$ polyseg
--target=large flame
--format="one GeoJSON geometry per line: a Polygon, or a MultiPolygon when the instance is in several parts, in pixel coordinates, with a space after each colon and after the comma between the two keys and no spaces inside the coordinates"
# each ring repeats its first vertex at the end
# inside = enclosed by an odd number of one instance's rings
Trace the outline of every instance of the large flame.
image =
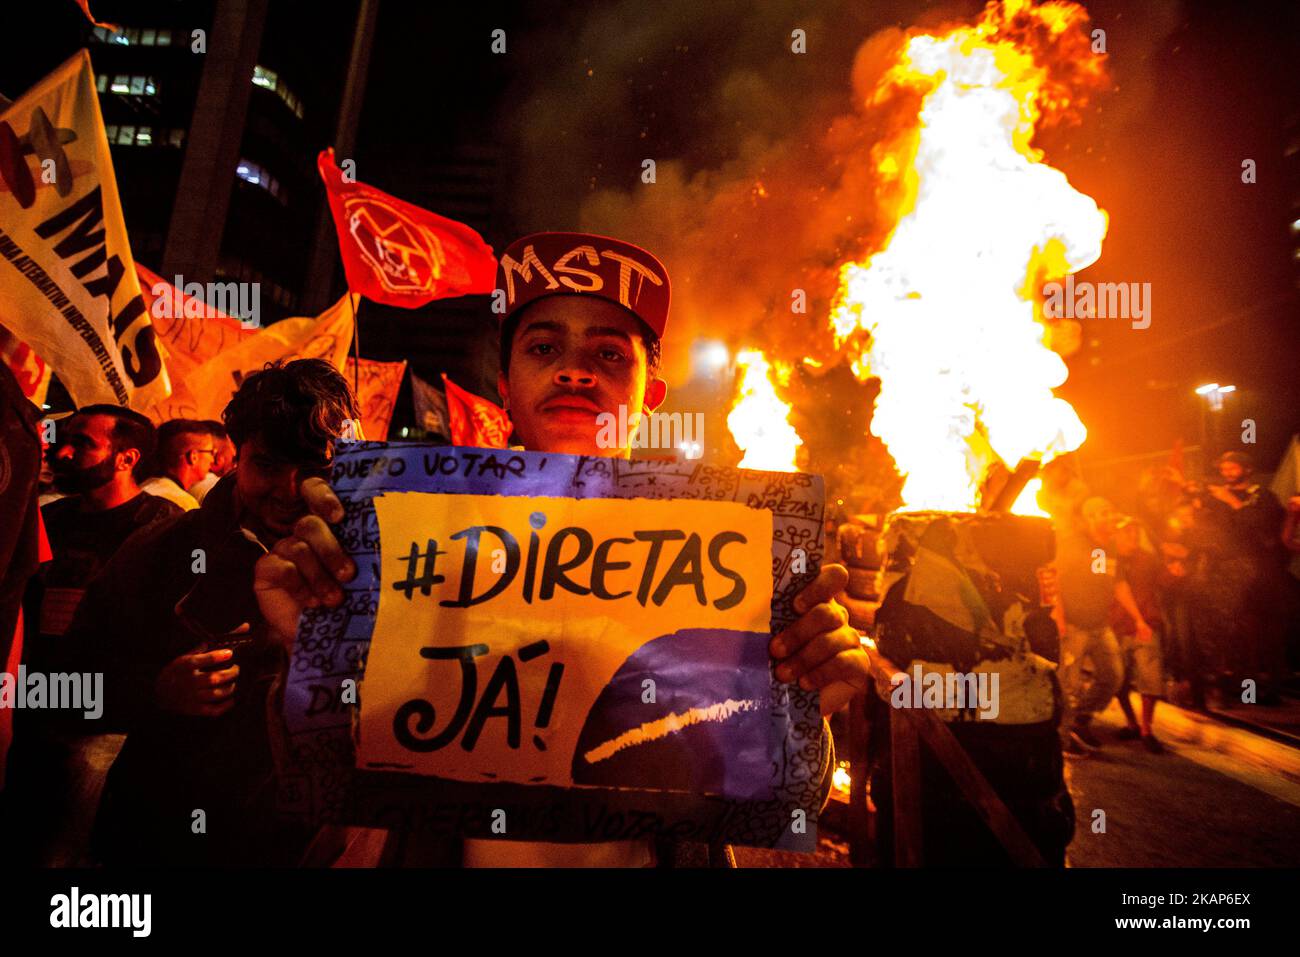
{"type": "MultiPolygon", "coordinates": [[[[922,106],[909,127],[894,132],[872,152],[876,169],[898,198],[897,225],[881,249],[866,259],[841,266],[839,290],[830,318],[837,346],[847,351],[856,375],[882,380],[871,429],[886,444],[905,480],[902,496],[907,508],[965,510],[977,505],[979,481],[998,458],[1013,469],[1024,457],[1045,460],[1080,447],[1087,432],[1070,405],[1052,393],[1068,377],[1064,360],[1049,348],[1038,302],[1042,283],[1082,269],[1099,257],[1108,219],[1091,198],[1079,192],[1030,145],[1040,119],[1069,106],[1067,89],[1049,80],[1045,51],[1066,30],[1086,44],[1083,9],[1067,2],[1030,6],[1023,0],[988,6],[977,24],[938,35],[911,34],[875,92],[878,100],[920,92],[922,106]]],[[[1035,512],[1031,488],[1015,503],[1014,512],[1035,512]]],[[[1090,66],[1100,76],[1100,58],[1090,66]]]]}
{"type": "Polygon", "coordinates": [[[788,420],[790,405],[779,398],[775,390],[776,380],[787,379],[791,369],[787,366],[773,366],[761,350],[747,350],[739,353],[736,360],[740,376],[737,400],[727,418],[728,428],[744,454],[740,467],[778,471],[796,471],[796,449],[804,443],[788,420]]]}

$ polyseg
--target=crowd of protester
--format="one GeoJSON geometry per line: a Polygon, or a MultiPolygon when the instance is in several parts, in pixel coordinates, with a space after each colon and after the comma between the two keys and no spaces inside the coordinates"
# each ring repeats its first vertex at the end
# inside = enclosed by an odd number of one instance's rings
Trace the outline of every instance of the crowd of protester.
{"type": "MultiPolygon", "coordinates": [[[[363,828],[311,827],[279,806],[276,773],[287,748],[281,701],[298,619],[306,607],[339,608],[356,568],[329,526],[342,520],[345,508],[327,484],[337,444],[361,437],[358,404],[344,376],[323,358],[274,363],[241,379],[221,422],[171,421],[156,429],[145,416],[114,406],[89,406],[53,423],[24,398],[10,372],[0,366],[0,418],[10,482],[0,482],[0,502],[22,518],[0,541],[0,661],[103,680],[102,706],[93,717],[70,708],[41,706],[19,712],[11,749],[0,724],[0,765],[7,749],[9,777],[0,791],[0,829],[10,840],[11,859],[19,863],[200,866],[321,864],[341,860],[363,828]],[[40,487],[41,458],[49,462],[49,488],[40,487]]],[[[668,387],[659,377],[660,339],[667,323],[668,279],[661,262],[632,244],[584,234],[550,233],[519,239],[502,254],[500,285],[509,291],[506,311],[499,314],[502,362],[498,385],[518,440],[530,451],[629,456],[630,442],[609,449],[592,423],[595,411],[658,408],[668,387]],[[561,265],[585,250],[599,281],[558,293],[547,269],[510,273],[504,264],[536,261],[538,253],[561,265]],[[631,296],[628,277],[633,264],[645,280],[631,296]]],[[[384,862],[420,865],[674,866],[735,863],[726,845],[664,837],[570,845],[410,833],[395,827],[383,845],[384,862]]],[[[826,562],[794,598],[795,618],[767,647],[778,677],[819,693],[823,717],[841,709],[872,681],[860,637],[834,599],[848,583],[845,568],[826,562]]],[[[831,789],[834,748],[823,724],[817,797],[825,804],[831,789]]],[[[354,863],[379,863],[370,850],[347,859],[354,863]]]]}
{"type": "MultiPolygon", "coordinates": [[[[30,863],[285,864],[332,857],[338,835],[288,824],[274,814],[274,707],[287,651],[282,643],[256,640],[268,624],[254,589],[254,566],[269,553],[289,563],[300,559],[280,549],[304,528],[304,481],[327,475],[332,445],[358,413],[344,377],[322,360],[302,360],[249,376],[224,412],[224,421],[172,420],[156,428],[145,416],[113,405],[90,405],[54,422],[38,419],[6,381],[5,430],[13,473],[10,492],[24,517],[1,541],[0,634],[16,638],[0,647],[0,661],[38,671],[104,674],[106,712],[92,724],[75,713],[53,710],[14,711],[7,781],[0,777],[0,817],[9,819],[13,858],[30,863]],[[186,841],[199,811],[221,841],[186,841]]],[[[1197,708],[1243,701],[1274,705],[1291,670],[1297,586],[1285,564],[1300,548],[1300,497],[1285,508],[1254,479],[1250,458],[1233,451],[1216,461],[1218,481],[1196,484],[1171,467],[1147,472],[1141,481],[1135,515],[1122,515],[1107,500],[1090,495],[1071,467],[1046,470],[1044,498],[1057,520],[1057,555],[1051,585],[1061,639],[1062,749],[1078,757],[1103,746],[1091,720],[1117,696],[1127,724],[1118,734],[1160,754],[1154,721],[1158,701],[1166,699],[1197,708]]],[[[5,767],[6,727],[0,724],[0,769],[5,767]]]]}
{"type": "Polygon", "coordinates": [[[300,860],[311,835],[276,820],[270,806],[272,775],[267,713],[269,688],[281,671],[283,648],[256,641],[260,619],[252,586],[254,564],[302,517],[301,480],[323,474],[335,438],[358,413],[344,377],[322,360],[304,360],[252,375],[226,409],[223,422],[176,419],[156,427],[145,415],[115,405],[89,405],[67,416],[37,420],[22,396],[6,394],[7,447],[47,446],[32,457],[27,490],[15,475],[15,500],[26,492],[40,508],[33,520],[36,540],[13,544],[9,559],[35,549],[44,562],[9,562],[18,574],[6,575],[5,594],[18,593],[5,659],[44,674],[103,674],[103,708],[93,719],[68,709],[13,709],[12,735],[0,737],[0,809],[13,858],[29,864],[144,863],[158,864],[293,863],[300,860]],[[188,841],[178,836],[210,830],[222,840],[188,841]]]}
{"type": "Polygon", "coordinates": [[[1090,495],[1071,464],[1064,462],[1045,474],[1045,499],[1059,530],[1056,572],[1062,652],[1060,675],[1064,700],[1062,742],[1066,755],[1082,756],[1103,746],[1091,718],[1117,697],[1126,722],[1117,737],[1138,740],[1153,754],[1164,750],[1153,729],[1157,701],[1166,700],[1195,709],[1230,709],[1247,704],[1277,707],[1297,665],[1296,624],[1300,619],[1298,585],[1286,567],[1300,546],[1300,497],[1292,497],[1285,509],[1270,490],[1254,479],[1254,464],[1246,453],[1231,450],[1215,460],[1213,477],[1207,482],[1192,481],[1174,466],[1147,469],[1138,482],[1135,515],[1122,515],[1108,500],[1090,495]],[[1139,694],[1141,711],[1135,711],[1130,695],[1139,694]]]}

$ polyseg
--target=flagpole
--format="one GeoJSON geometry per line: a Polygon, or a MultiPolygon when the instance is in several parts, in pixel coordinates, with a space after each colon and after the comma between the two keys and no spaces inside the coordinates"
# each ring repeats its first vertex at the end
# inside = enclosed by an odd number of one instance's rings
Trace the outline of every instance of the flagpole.
{"type": "Polygon", "coordinates": [[[354,319],[353,326],[354,385],[354,396],[359,395],[359,366],[360,362],[359,343],[359,316],[357,310],[357,303],[355,294],[349,289],[349,298],[352,306],[354,319]]]}

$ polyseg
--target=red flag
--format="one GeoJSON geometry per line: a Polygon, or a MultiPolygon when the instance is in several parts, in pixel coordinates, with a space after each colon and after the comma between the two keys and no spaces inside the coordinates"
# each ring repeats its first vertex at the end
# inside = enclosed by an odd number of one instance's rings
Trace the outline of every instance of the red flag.
{"type": "Polygon", "coordinates": [[[73,0],[80,8],[85,16],[94,26],[104,28],[114,32],[120,31],[120,27],[116,24],[106,22],[102,22],[95,19],[89,8],[89,0],[73,0]]]}
{"type": "Polygon", "coordinates": [[[336,227],[349,290],[377,302],[414,309],[436,299],[492,292],[495,287],[496,259],[490,247],[468,226],[420,208],[354,180],[349,182],[335,163],[332,148],[319,153],[318,168],[325,186],[336,227]]]}
{"type": "Polygon", "coordinates": [[[455,385],[447,376],[443,374],[452,444],[462,446],[503,449],[508,447],[512,426],[505,410],[486,400],[455,385]]]}

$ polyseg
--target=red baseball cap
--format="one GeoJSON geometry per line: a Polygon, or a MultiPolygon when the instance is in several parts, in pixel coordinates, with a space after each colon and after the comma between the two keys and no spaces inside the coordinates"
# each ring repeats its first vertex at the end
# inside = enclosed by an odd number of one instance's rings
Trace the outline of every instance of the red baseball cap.
{"type": "Polygon", "coordinates": [[[501,321],[536,300],[555,295],[577,295],[598,296],[623,307],[643,321],[659,337],[663,336],[669,309],[670,289],[667,271],[661,262],[647,251],[627,242],[594,234],[563,232],[546,232],[529,235],[510,244],[500,257],[497,273],[497,288],[505,291],[506,305],[501,321]]]}

